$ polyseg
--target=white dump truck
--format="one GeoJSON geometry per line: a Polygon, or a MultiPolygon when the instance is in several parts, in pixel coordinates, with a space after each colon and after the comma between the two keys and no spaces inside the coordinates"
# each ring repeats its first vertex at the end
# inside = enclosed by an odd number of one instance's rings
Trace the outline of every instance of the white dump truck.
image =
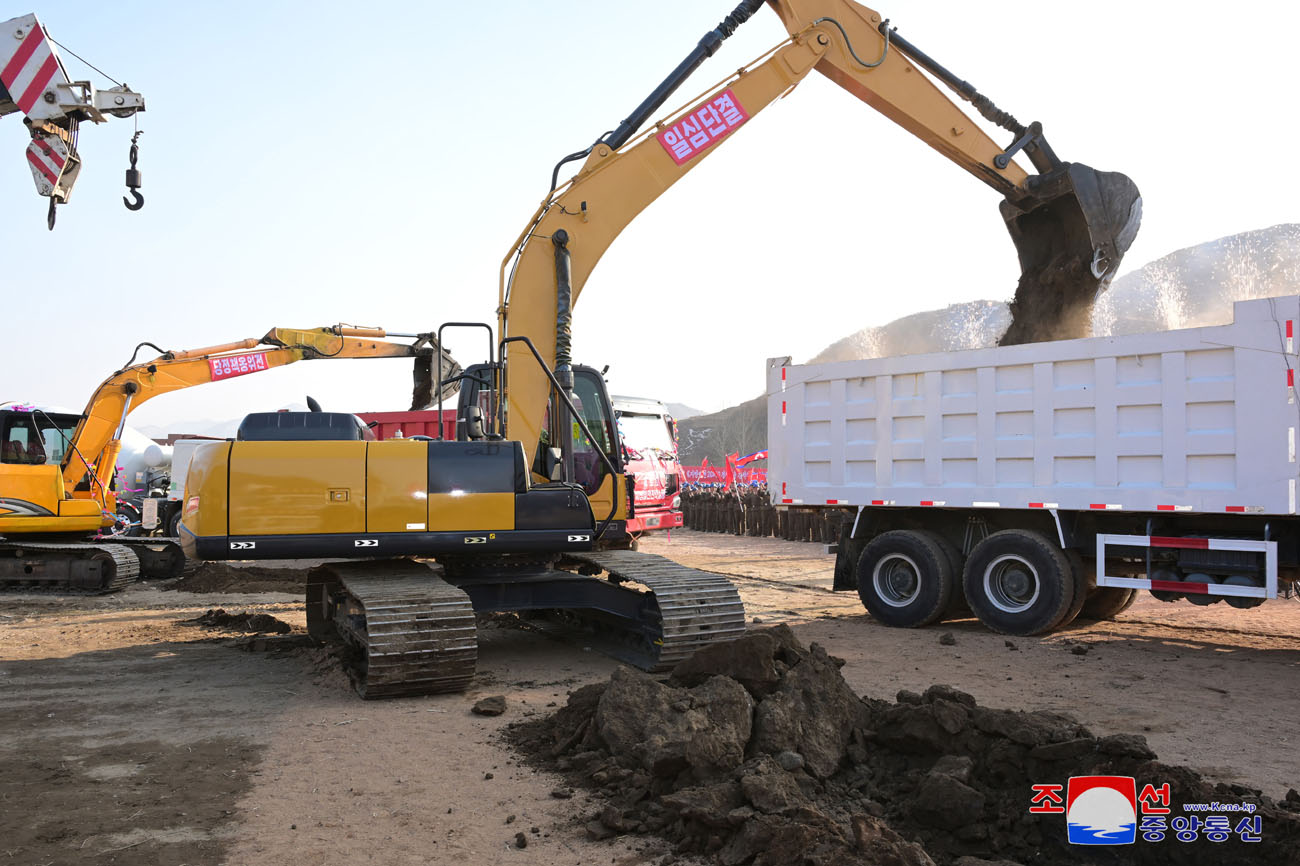
{"type": "Polygon", "coordinates": [[[1294,594],[1299,573],[1296,438],[1300,417],[1295,380],[1295,322],[1300,319],[1300,296],[1236,302],[1231,325],[800,366],[785,358],[768,361],[769,487],[777,507],[843,510],[833,588],[858,591],[868,612],[886,624],[909,628],[933,623],[967,605],[986,626],[1005,633],[1029,636],[1059,628],[1081,614],[1103,620],[1126,608],[1143,589],[1164,600],[1249,607],[1294,594]]]}

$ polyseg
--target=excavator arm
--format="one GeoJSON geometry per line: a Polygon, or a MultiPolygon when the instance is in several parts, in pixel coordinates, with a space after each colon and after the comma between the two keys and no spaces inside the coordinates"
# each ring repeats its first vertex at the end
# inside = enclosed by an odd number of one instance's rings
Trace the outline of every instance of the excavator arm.
{"type": "MultiPolygon", "coordinates": [[[[790,91],[816,69],[1002,194],[1001,210],[1021,259],[1022,275],[1013,306],[1013,325],[1003,343],[1055,338],[1081,307],[1090,307],[1098,291],[1108,283],[1137,230],[1141,202],[1135,185],[1125,177],[1058,160],[1036,123],[1025,126],[890,29],[879,14],[850,0],[769,0],[791,34],[787,40],[640,135],[633,137],[691,72],[762,5],[762,0],[746,0],[709,33],[669,76],[621,125],[585,150],[566,157],[556,167],[551,190],[501,263],[498,320],[501,337],[527,336],[564,385],[570,365],[571,311],[601,255],[632,219],[767,105],[790,91]],[[1016,135],[1008,147],[997,145],[922,69],[926,69],[985,117],[1016,135]],[[578,158],[586,160],[569,183],[557,187],[559,167],[578,158]],[[1022,152],[1037,171],[1032,175],[1015,161],[1022,152]]],[[[508,345],[505,411],[510,438],[522,441],[531,461],[543,423],[550,385],[526,347],[508,345]]]]}
{"type": "Polygon", "coordinates": [[[164,352],[151,362],[131,363],[105,380],[92,395],[65,454],[61,468],[65,490],[70,493],[80,484],[90,483],[89,495],[109,505],[108,487],[121,446],[120,439],[128,413],[153,397],[189,387],[269,370],[299,361],[322,359],[413,358],[415,362],[413,408],[426,408],[434,398],[433,361],[441,354],[438,365],[450,380],[460,371],[452,357],[441,351],[432,334],[390,334],[379,328],[358,328],[341,325],[306,330],[275,328],[263,336],[190,351],[164,352]],[[391,337],[416,338],[412,344],[393,342],[391,337]]]}

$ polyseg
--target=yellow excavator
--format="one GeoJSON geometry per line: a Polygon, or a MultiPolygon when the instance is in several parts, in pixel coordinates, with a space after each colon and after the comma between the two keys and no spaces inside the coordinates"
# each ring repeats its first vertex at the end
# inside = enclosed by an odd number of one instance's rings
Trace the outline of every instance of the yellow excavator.
{"type": "Polygon", "coordinates": [[[431,335],[389,334],[380,329],[337,326],[303,330],[277,328],[259,337],[190,351],[163,351],[148,343],[138,345],[131,360],[97,387],[82,414],[48,411],[31,404],[6,403],[0,406],[0,585],[110,592],[121,589],[138,576],[165,577],[178,575],[186,560],[179,544],[166,539],[117,537],[114,476],[127,414],[152,397],[181,389],[265,371],[298,361],[315,359],[407,357],[415,359],[415,408],[431,404],[433,356],[440,367],[459,368],[431,342],[431,335]],[[156,359],[137,363],[134,356],[147,346],[161,353],[156,359]],[[392,342],[392,337],[415,338],[411,344],[392,342]]]}
{"type": "Polygon", "coordinates": [[[601,255],[635,216],[756,114],[816,69],[996,190],[1023,269],[1014,309],[1020,328],[1003,342],[1049,336],[1108,283],[1137,230],[1141,199],[1129,178],[1058,160],[1038,124],[1023,125],[891,29],[878,13],[847,0],[770,0],[790,35],[769,52],[638,134],[682,82],[763,4],[745,0],[712,31],[620,125],[555,166],[550,190],[501,263],[497,331],[482,323],[449,323],[488,331],[488,360],[461,373],[456,441],[273,441],[263,436],[203,450],[191,465],[182,537],[188,554],[205,559],[308,557],[374,558],[319,566],[308,579],[308,626],[313,635],[353,644],[353,680],[365,698],[463,689],[474,675],[475,612],[559,609],[586,631],[583,640],[646,669],[663,669],[708,642],[730,638],[744,629],[743,604],[727,580],[634,551],[622,524],[634,510],[602,373],[572,362],[571,310],[601,255]],[[943,91],[944,86],[1013,136],[1005,147],[994,142],[943,91]],[[563,165],[586,160],[567,184],[558,183],[563,165]],[[434,557],[436,565],[424,564],[392,557],[434,557]],[[1014,160],[1023,153],[1035,170],[1031,175],[1014,160]]]}

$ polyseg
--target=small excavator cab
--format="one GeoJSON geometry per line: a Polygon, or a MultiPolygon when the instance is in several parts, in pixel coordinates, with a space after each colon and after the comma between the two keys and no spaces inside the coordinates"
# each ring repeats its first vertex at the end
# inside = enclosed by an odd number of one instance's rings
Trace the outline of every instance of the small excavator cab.
{"type": "Polygon", "coordinates": [[[1021,275],[1012,305],[1012,324],[998,344],[1007,345],[1067,338],[1088,333],[1088,318],[1097,295],[1107,287],[1138,231],[1141,218],[1141,196],[1135,183],[1122,173],[1098,171],[1080,163],[1062,163],[1058,168],[1031,178],[1029,195],[1017,200],[1004,200],[999,207],[1018,253],[1021,275]]]}

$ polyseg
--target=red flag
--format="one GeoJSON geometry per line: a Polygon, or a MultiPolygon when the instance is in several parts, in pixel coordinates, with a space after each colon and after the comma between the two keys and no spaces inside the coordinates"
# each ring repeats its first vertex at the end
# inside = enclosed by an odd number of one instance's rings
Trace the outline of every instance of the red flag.
{"type": "Polygon", "coordinates": [[[704,457],[700,465],[701,469],[709,467],[709,457],[704,457]]]}
{"type": "Polygon", "coordinates": [[[726,455],[725,480],[724,488],[729,489],[733,486],[735,478],[736,460],[738,456],[738,452],[726,455]]]}
{"type": "Polygon", "coordinates": [[[738,468],[745,466],[749,463],[754,461],[768,458],[768,450],[764,449],[738,459],[735,464],[738,468]]]}

